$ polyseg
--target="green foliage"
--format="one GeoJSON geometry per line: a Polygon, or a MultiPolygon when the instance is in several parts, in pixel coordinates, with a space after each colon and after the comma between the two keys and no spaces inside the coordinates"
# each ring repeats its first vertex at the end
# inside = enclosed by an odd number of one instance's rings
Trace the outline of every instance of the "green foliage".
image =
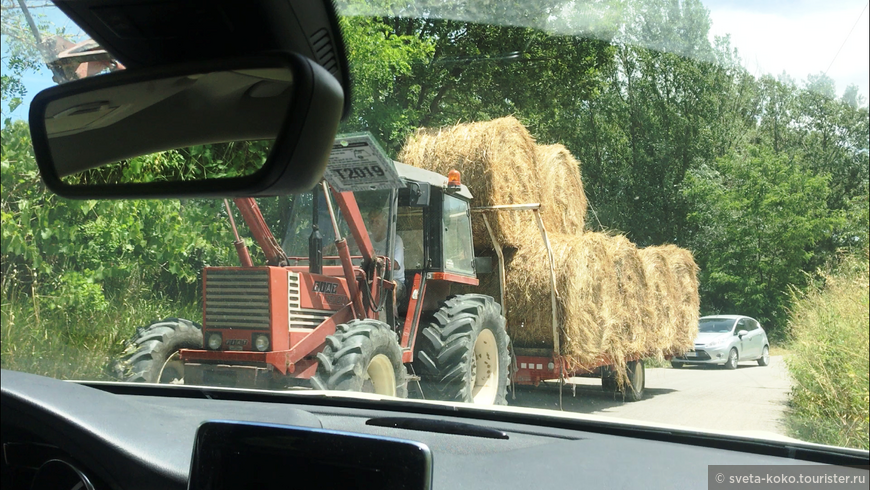
{"type": "MultiPolygon", "coordinates": [[[[0,209],[2,232],[2,317],[2,367],[64,378],[100,378],[102,367],[134,327],[165,316],[201,317],[200,271],[207,265],[238,265],[238,261],[232,243],[234,239],[222,201],[203,200],[117,201],[77,201],[62,199],[46,191],[38,176],[26,125],[19,120],[2,128],[2,203],[0,209]]],[[[288,202],[287,198],[264,201],[264,214],[279,227],[288,202]]],[[[253,249],[254,260],[262,262],[262,254],[253,249]]],[[[242,221],[240,233],[247,232],[242,221]]]]}
{"type": "MultiPolygon", "coordinates": [[[[93,310],[77,307],[72,311],[57,307],[50,307],[56,300],[69,301],[82,296],[64,291],[47,301],[39,302],[28,296],[3,296],[0,308],[0,360],[1,368],[33,373],[63,379],[115,379],[103,370],[108,362],[116,357],[123,348],[123,340],[127,339],[136,328],[154,320],[171,316],[194,318],[202,314],[200,307],[193,303],[182,303],[162,298],[145,298],[137,292],[102,303],[104,310],[93,310]]],[[[91,288],[99,302],[96,289],[91,288]]]]}
{"type": "Polygon", "coordinates": [[[200,270],[206,265],[222,265],[238,263],[231,245],[233,240],[222,201],[209,200],[109,201],[79,201],[62,199],[47,192],[38,177],[26,125],[20,121],[3,128],[2,183],[2,246],[4,295],[12,288],[27,288],[27,294],[52,295],[67,282],[78,280],[66,274],[76,272],[89,284],[100,284],[106,292],[119,291],[130,287],[132,278],[146,281],[135,285],[141,292],[156,290],[171,295],[179,294],[196,298],[200,270]]]}
{"type": "Polygon", "coordinates": [[[793,304],[789,316],[791,352],[786,361],[795,383],[790,400],[791,409],[787,421],[793,436],[803,440],[825,444],[868,449],[870,398],[868,391],[869,353],[870,311],[868,304],[868,258],[866,252],[861,256],[849,256],[833,273],[825,274],[819,285],[814,285],[805,292],[793,291],[793,304]]]}
{"type": "Polygon", "coordinates": [[[389,152],[397,153],[407,136],[418,128],[448,125],[463,121],[486,120],[513,113],[536,131],[556,140],[576,127],[574,113],[584,97],[596,90],[598,69],[607,63],[613,51],[606,42],[587,38],[552,36],[529,28],[487,25],[461,21],[434,19],[352,17],[343,20],[343,30],[346,36],[354,88],[354,112],[341,131],[371,131],[389,152]],[[573,93],[577,97],[553,97],[552,93],[573,93]]]}
{"type": "Polygon", "coordinates": [[[164,182],[175,181],[193,181],[209,179],[229,178],[250,175],[260,169],[268,157],[272,141],[241,141],[227,143],[200,145],[179,149],[169,150],[137,157],[85,171],[62,179],[65,183],[73,185],[164,182]]]}
{"type": "Polygon", "coordinates": [[[718,160],[715,166],[694,172],[689,176],[684,192],[694,208],[688,219],[698,228],[693,238],[697,249],[705,251],[699,257],[701,268],[701,291],[706,300],[705,304],[717,311],[741,313],[757,318],[773,338],[779,338],[785,322],[789,286],[803,286],[807,278],[803,271],[813,257],[814,246],[826,237],[842,222],[838,214],[827,211],[828,177],[812,175],[798,162],[775,154],[768,148],[751,146],[742,153],[735,152],[718,160]]]}

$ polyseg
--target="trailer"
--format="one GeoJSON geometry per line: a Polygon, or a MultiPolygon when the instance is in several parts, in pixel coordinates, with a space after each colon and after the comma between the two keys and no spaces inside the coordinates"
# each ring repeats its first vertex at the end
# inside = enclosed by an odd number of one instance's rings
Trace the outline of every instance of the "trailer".
{"type": "Polygon", "coordinates": [[[637,401],[643,398],[645,386],[645,368],[641,356],[631,356],[622,360],[626,366],[626,379],[619,379],[613,366],[616,360],[603,356],[591,363],[580,364],[561,354],[561,342],[560,327],[557,311],[556,267],[552,249],[546,228],[540,214],[540,203],[529,203],[475,207],[471,212],[480,214],[487,231],[498,260],[498,279],[500,304],[505,304],[506,269],[503,248],[499,242],[487,217],[487,213],[500,212],[521,212],[526,211],[532,213],[546,251],[549,266],[550,280],[551,318],[554,349],[527,348],[511,346],[512,362],[511,385],[525,385],[538,386],[541,382],[557,380],[560,387],[559,400],[560,410],[562,405],[562,395],[561,388],[570,377],[586,377],[601,378],[603,390],[610,392],[621,392],[627,401],[637,401]]]}

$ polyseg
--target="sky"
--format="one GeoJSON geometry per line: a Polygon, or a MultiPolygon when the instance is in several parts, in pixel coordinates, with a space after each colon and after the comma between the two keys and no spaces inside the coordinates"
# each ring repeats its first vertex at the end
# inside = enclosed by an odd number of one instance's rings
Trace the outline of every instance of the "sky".
{"type": "MultiPolygon", "coordinates": [[[[799,83],[811,75],[825,73],[835,81],[838,95],[849,85],[858,85],[860,94],[867,100],[870,89],[870,9],[867,0],[741,0],[701,0],[709,10],[712,23],[710,38],[730,34],[732,46],[737,48],[746,68],[755,75],[771,74],[776,76],[784,72],[799,83]]],[[[50,74],[45,69],[40,73],[28,76],[23,80],[29,92],[27,99],[11,116],[15,118],[26,118],[30,99],[39,91],[53,85],[50,74]]],[[[78,30],[73,24],[55,9],[41,9],[53,23],[78,30]]]]}
{"type": "Polygon", "coordinates": [[[797,81],[805,80],[807,75],[827,72],[828,76],[835,80],[838,95],[850,84],[858,85],[861,96],[868,97],[868,78],[870,74],[870,7],[866,8],[867,0],[774,0],[763,5],[759,1],[745,0],[708,0],[703,2],[709,10],[712,23],[711,36],[730,33],[732,43],[738,50],[746,68],[755,75],[768,74],[779,75],[784,71],[797,81]]]}

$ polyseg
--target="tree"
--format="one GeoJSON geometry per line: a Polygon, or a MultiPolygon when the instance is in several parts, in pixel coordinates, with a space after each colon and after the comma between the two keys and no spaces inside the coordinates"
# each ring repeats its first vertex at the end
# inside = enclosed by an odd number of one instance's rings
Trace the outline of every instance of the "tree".
{"type": "Polygon", "coordinates": [[[436,127],[464,121],[484,120],[514,114],[528,125],[533,133],[545,140],[557,141],[573,133],[577,128],[576,109],[598,86],[598,70],[609,61],[612,51],[605,41],[553,35],[525,27],[496,26],[464,21],[391,17],[387,18],[351,18],[344,21],[353,80],[356,88],[354,115],[342,129],[371,130],[388,151],[397,153],[407,136],[420,127],[436,127]],[[576,94],[574,97],[552,97],[554,93],[576,94]]]}
{"type": "Polygon", "coordinates": [[[778,338],[783,330],[791,286],[803,287],[808,281],[804,272],[813,258],[816,244],[827,238],[842,221],[842,215],[828,211],[826,204],[830,191],[828,187],[829,178],[810,173],[801,162],[776,153],[769,147],[753,145],[717,160],[716,164],[691,173],[684,193],[694,209],[688,218],[699,230],[692,238],[692,248],[701,252],[698,256],[701,268],[702,312],[737,312],[755,317],[766,325],[774,338],[778,338]]]}

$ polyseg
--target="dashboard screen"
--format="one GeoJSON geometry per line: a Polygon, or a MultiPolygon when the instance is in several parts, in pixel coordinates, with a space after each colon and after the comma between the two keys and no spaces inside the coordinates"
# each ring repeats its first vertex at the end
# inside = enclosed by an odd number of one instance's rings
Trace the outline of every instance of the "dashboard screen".
{"type": "Polygon", "coordinates": [[[395,489],[421,490],[431,488],[432,460],[430,451],[424,444],[396,439],[344,432],[276,425],[218,421],[201,424],[197,433],[191,465],[190,490],[254,488],[261,490],[285,490],[298,488],[395,489]]]}

